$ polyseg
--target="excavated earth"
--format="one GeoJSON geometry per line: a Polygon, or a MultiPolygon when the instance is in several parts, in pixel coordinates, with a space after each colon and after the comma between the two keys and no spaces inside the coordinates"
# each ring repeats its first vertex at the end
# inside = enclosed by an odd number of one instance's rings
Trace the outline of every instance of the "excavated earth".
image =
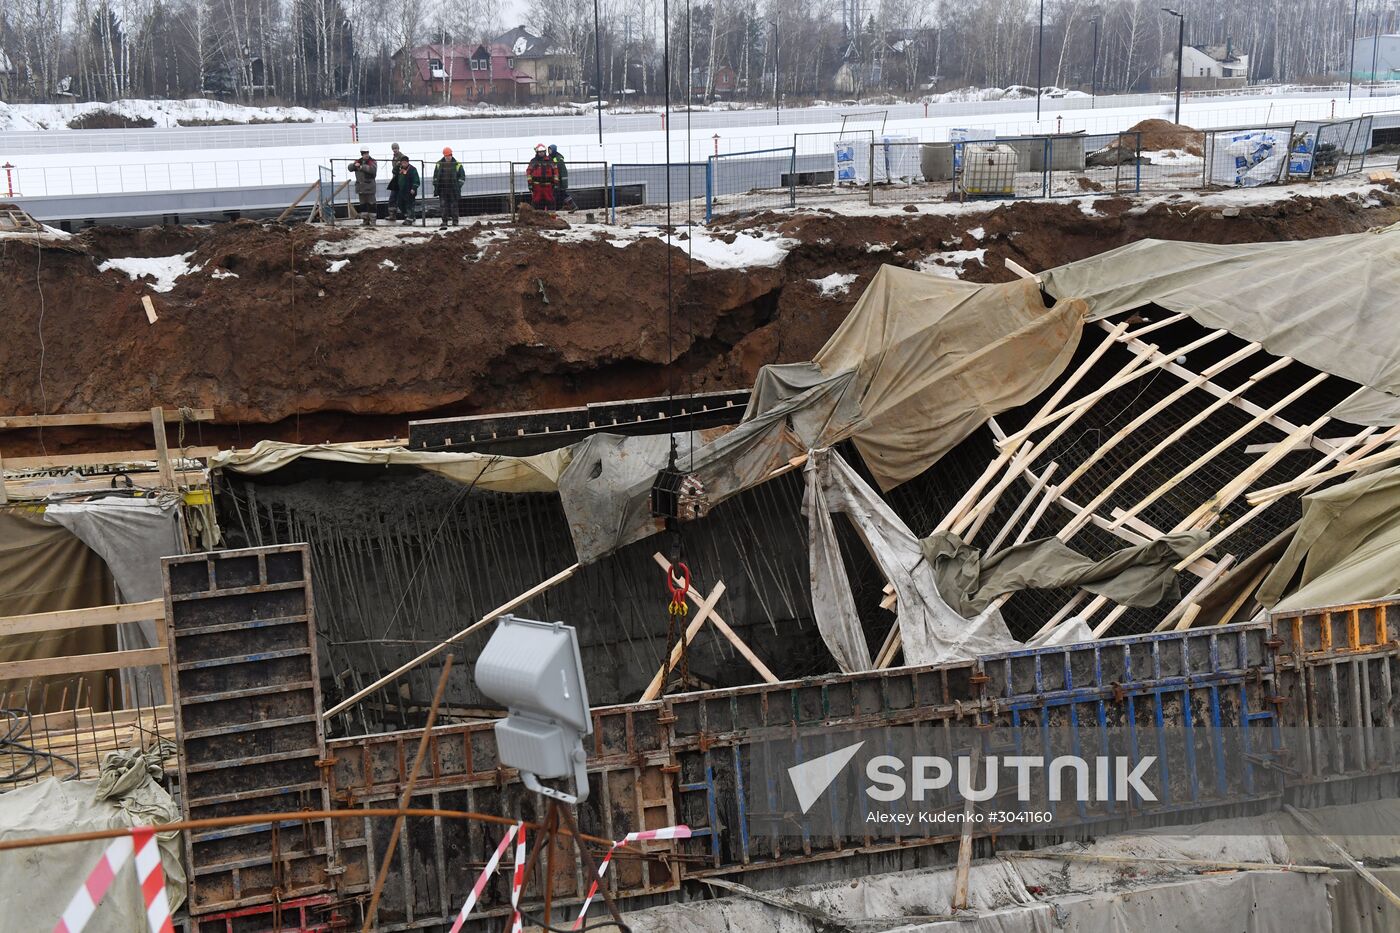
{"type": "MultiPolygon", "coordinates": [[[[0,308],[4,308],[8,336],[0,350],[0,413],[136,410],[159,405],[215,408],[217,417],[185,442],[245,446],[265,438],[321,442],[402,435],[408,418],[559,407],[594,401],[748,386],[763,364],[808,359],[823,344],[882,262],[923,268],[961,262],[942,271],[982,283],[1009,279],[1005,259],[1039,270],[1148,237],[1227,243],[1306,238],[1359,231],[1400,220],[1400,193],[1391,185],[1340,196],[1291,198],[1271,204],[1224,208],[1188,201],[1017,202],[956,215],[907,211],[854,217],[820,210],[766,214],[718,223],[709,235],[764,231],[796,241],[779,265],[713,269],[688,262],[683,239],[670,249],[657,237],[610,241],[608,233],[562,238],[540,220],[512,227],[473,225],[441,236],[429,231],[357,253],[333,272],[336,244],[356,237],[352,230],[235,222],[205,227],[93,228],[64,241],[0,240],[0,308]],[[164,293],[100,263],[115,257],[163,257],[188,253],[192,271],[164,293]],[[836,273],[857,276],[846,290],[825,294],[815,281],[836,273]],[[950,259],[946,253],[985,249],[980,260],[950,259]],[[159,319],[149,324],[140,299],[151,296],[159,319]],[[667,314],[668,266],[675,313],[667,314]]],[[[91,429],[7,432],[6,455],[149,446],[149,436],[91,429]]]]}

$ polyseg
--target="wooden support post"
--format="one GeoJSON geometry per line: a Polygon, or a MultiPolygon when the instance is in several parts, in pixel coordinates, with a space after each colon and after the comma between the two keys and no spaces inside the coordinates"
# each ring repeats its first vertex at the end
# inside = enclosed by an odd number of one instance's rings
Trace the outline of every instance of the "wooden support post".
{"type": "MultiPolygon", "coordinates": [[[[449,653],[445,660],[411,769],[400,799],[399,810],[409,809],[412,795],[431,736],[431,731],[436,719],[439,707],[445,691],[452,664],[452,657],[449,653]]],[[[382,858],[363,926],[362,933],[369,933],[373,928],[380,896],[393,860],[405,818],[401,812],[395,819],[385,853],[382,858]]]]}
{"type": "MultiPolygon", "coordinates": [[[[969,906],[969,885],[973,846],[973,825],[972,818],[975,811],[975,804],[969,795],[964,801],[964,808],[954,880],[954,891],[950,907],[955,911],[966,910],[969,906]]],[[[970,773],[975,773],[980,762],[980,748],[974,746],[971,756],[970,773]]]]}
{"type": "MultiPolygon", "coordinates": [[[[1175,569],[1179,571],[1191,562],[1217,547],[1268,508],[1269,502],[1254,506],[1224,529],[1216,534],[1180,562],[1175,569]]],[[[1297,478],[1302,479],[1310,477],[1324,469],[1353,445],[1364,440],[1378,429],[1373,427],[1368,428],[1351,439],[1341,442],[1334,451],[1316,462],[1301,472],[1297,478]]]]}
{"type": "Polygon", "coordinates": [[[1225,555],[1207,575],[1201,578],[1198,582],[1158,624],[1152,631],[1157,632],[1162,632],[1172,628],[1174,624],[1194,601],[1212,585],[1234,564],[1236,559],[1234,555],[1225,555]]]}
{"type": "MultiPolygon", "coordinates": [[[[1109,331],[1108,335],[1042,407],[1032,421],[1044,416],[1054,409],[1119,338],[1126,328],[1126,324],[1119,324],[1109,331]]],[[[1004,447],[994,462],[963,496],[938,526],[936,530],[945,531],[951,529],[960,516],[978,497],[986,486],[1012,456],[1012,449],[1004,447]]],[[[1002,444],[1006,438],[998,438],[998,444],[1002,444]]]]}
{"type": "Polygon", "coordinates": [[[8,503],[8,496],[5,483],[4,474],[4,465],[3,454],[0,452],[0,505],[4,505],[8,503]]]}
{"type": "MultiPolygon", "coordinates": [[[[719,613],[712,610],[709,617],[715,627],[751,665],[767,683],[778,683],[779,680],[764,663],[732,629],[719,613]]],[[[657,564],[667,573],[671,573],[671,563],[658,552],[652,555],[657,564]]],[[[703,604],[705,599],[693,586],[688,589],[688,596],[698,604],[703,604]]]]}
{"type": "Polygon", "coordinates": [[[1300,428],[1290,434],[1268,453],[1259,458],[1228,483],[1222,489],[1192,512],[1182,523],[1186,528],[1201,528],[1209,526],[1222,511],[1269,469],[1308,437],[1315,435],[1318,430],[1332,419],[1327,415],[1323,415],[1310,424],[1300,428]]]}
{"type": "Polygon", "coordinates": [[[280,213],[276,219],[277,224],[283,222],[304,199],[308,195],[319,186],[320,180],[318,179],[307,186],[294,200],[291,204],[280,213]]]}
{"type": "Polygon", "coordinates": [[[168,451],[164,412],[160,407],[151,408],[151,415],[160,474],[163,489],[177,490],[173,467],[168,451]]]}
{"type": "Polygon", "coordinates": [[[688,625],[683,635],[683,641],[674,645],[668,658],[664,660],[662,665],[640,698],[638,702],[650,702],[659,696],[664,685],[666,677],[679,661],[684,648],[691,643],[706,620],[710,617],[715,606],[725,590],[723,581],[717,581],[709,596],[699,604],[695,615],[688,625]]]}
{"type": "Polygon", "coordinates": [[[1284,804],[1283,809],[1308,831],[1320,839],[1344,860],[1364,880],[1396,908],[1400,909],[1400,897],[1390,888],[1383,883],[1363,864],[1352,856],[1339,844],[1324,832],[1321,827],[1310,814],[1305,814],[1289,804],[1284,804]]]}
{"type": "Polygon", "coordinates": [[[1017,507],[988,546],[984,552],[987,556],[995,553],[1012,529],[1021,518],[1029,506],[1041,498],[1042,490],[1058,469],[1058,462],[1052,461],[1040,475],[1032,485],[1027,495],[1017,507]]]}
{"type": "Polygon", "coordinates": [[[1255,593],[1273,567],[1273,563],[1268,563],[1257,572],[1240,592],[1218,621],[1221,624],[1226,624],[1255,593]]]}
{"type": "Polygon", "coordinates": [[[1330,376],[1325,373],[1319,373],[1266,409],[1267,414],[1259,414],[1197,458],[1193,462],[1164,483],[1142,500],[1125,511],[1123,518],[1115,519],[1114,525],[1120,524],[1128,517],[1136,515],[1198,471],[1207,463],[1259,427],[1269,415],[1275,414],[1307,393],[1330,376]]]}
{"type": "Polygon", "coordinates": [[[1245,500],[1252,505],[1270,502],[1285,495],[1302,490],[1321,482],[1373,467],[1395,462],[1400,459],[1400,447],[1395,447],[1382,453],[1356,460],[1349,464],[1331,469],[1307,479],[1299,479],[1264,489],[1248,495],[1245,500]]]}

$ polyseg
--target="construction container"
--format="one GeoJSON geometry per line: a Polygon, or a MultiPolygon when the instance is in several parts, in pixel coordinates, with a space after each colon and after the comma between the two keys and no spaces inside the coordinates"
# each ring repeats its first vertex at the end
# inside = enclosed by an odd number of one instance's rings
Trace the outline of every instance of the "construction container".
{"type": "Polygon", "coordinates": [[[955,143],[927,143],[920,146],[920,168],[923,178],[927,181],[952,181],[955,173],[955,143]]]}
{"type": "Polygon", "coordinates": [[[962,190],[968,195],[976,197],[994,197],[1013,196],[1015,192],[1016,176],[1018,156],[1016,150],[1010,146],[1002,144],[965,144],[963,153],[962,190]]]}

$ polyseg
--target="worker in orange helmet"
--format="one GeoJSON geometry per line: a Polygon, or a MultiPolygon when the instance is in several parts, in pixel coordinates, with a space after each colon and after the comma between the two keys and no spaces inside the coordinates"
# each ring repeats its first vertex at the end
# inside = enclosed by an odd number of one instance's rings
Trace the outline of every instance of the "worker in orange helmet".
{"type": "Polygon", "coordinates": [[[433,177],[434,196],[438,197],[440,204],[441,226],[446,226],[450,223],[454,226],[458,225],[459,217],[461,191],[465,181],[464,167],[454,157],[451,147],[443,147],[443,158],[437,161],[433,177]]]}

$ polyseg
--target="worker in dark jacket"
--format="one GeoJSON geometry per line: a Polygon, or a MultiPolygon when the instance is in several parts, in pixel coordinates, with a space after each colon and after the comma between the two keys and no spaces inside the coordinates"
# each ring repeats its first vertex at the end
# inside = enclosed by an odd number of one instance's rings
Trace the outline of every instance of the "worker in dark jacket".
{"type": "Polygon", "coordinates": [[[376,224],[377,198],[377,162],[370,156],[368,147],[361,147],[360,157],[350,163],[349,168],[355,179],[355,187],[362,224],[372,226],[376,224]]]}
{"type": "Polygon", "coordinates": [[[558,168],[550,158],[544,144],[538,144],[535,148],[535,154],[527,166],[526,175],[531,197],[532,206],[537,210],[554,210],[556,205],[555,192],[559,178],[558,168]]]}
{"type": "Polygon", "coordinates": [[[567,163],[555,144],[551,144],[548,148],[549,157],[554,164],[558,174],[558,181],[555,196],[556,204],[571,211],[577,211],[577,205],[569,192],[569,180],[567,163]]]}
{"type": "Polygon", "coordinates": [[[413,221],[416,196],[421,180],[418,170],[407,156],[400,156],[394,164],[393,177],[388,185],[393,194],[390,209],[390,218],[393,219],[396,213],[403,218],[403,225],[411,225],[413,221]]]}
{"type": "Polygon", "coordinates": [[[461,190],[466,178],[464,167],[454,157],[451,147],[444,147],[443,158],[437,162],[433,176],[434,196],[440,198],[441,226],[448,226],[449,220],[453,226],[458,226],[461,190]]]}

